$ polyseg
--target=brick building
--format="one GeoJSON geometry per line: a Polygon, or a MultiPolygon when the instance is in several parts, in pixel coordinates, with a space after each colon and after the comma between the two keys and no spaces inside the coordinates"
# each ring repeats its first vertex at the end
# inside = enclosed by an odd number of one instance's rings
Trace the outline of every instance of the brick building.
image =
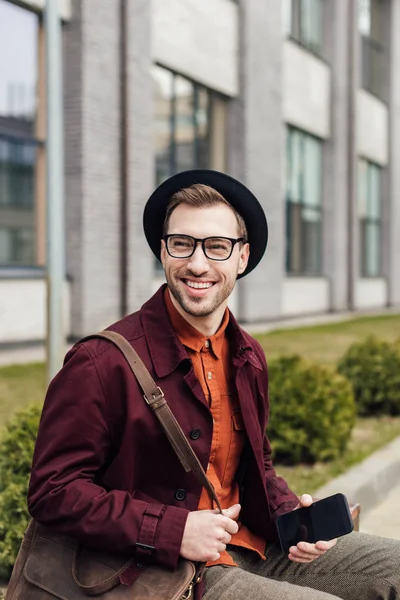
{"type": "MultiPolygon", "coordinates": [[[[65,309],[68,334],[75,338],[101,328],[140,306],[162,281],[162,275],[147,247],[140,227],[143,206],[155,184],[176,171],[194,167],[208,167],[226,171],[246,183],[259,198],[269,219],[270,237],[268,251],[257,270],[238,284],[231,306],[243,322],[336,311],[359,310],[400,305],[400,0],[60,0],[64,51],[66,238],[65,309]]],[[[42,20],[43,0],[0,0],[0,343],[36,341],[45,337],[46,196],[45,191],[45,44],[42,20]]]]}

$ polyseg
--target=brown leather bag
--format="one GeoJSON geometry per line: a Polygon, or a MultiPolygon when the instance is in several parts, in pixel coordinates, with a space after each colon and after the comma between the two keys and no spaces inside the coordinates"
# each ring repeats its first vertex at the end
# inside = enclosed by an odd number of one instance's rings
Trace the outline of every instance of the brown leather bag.
{"type": "MultiPolygon", "coordinates": [[[[180,558],[176,569],[172,570],[150,563],[140,576],[130,585],[121,584],[121,579],[126,581],[129,570],[137,561],[136,556],[129,559],[110,553],[82,547],[74,538],[59,534],[32,520],[29,524],[20,548],[7,591],[6,600],[50,600],[56,598],[62,600],[83,600],[89,596],[95,596],[102,600],[181,600],[191,598],[194,586],[201,580],[205,565],[180,558]]],[[[214,500],[221,513],[221,507],[212,485],[209,481],[199,461],[167,404],[162,391],[156,384],[138,355],[126,339],[116,332],[106,331],[84,338],[80,341],[98,337],[104,338],[113,343],[124,355],[144,392],[144,398],[158,418],[169,440],[186,472],[193,471],[214,500]]]]}

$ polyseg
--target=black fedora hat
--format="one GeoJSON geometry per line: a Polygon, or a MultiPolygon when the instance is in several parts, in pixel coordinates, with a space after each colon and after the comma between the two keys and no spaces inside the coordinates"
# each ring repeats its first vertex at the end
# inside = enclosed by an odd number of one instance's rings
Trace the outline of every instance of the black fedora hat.
{"type": "Polygon", "coordinates": [[[257,199],[247,187],[237,180],[226,174],[214,170],[204,169],[197,169],[180,172],[169,178],[159,185],[152,194],[146,204],[143,216],[143,226],[145,235],[151,249],[159,261],[163,228],[167,207],[172,196],[177,192],[194,184],[203,184],[211,187],[220,193],[242,217],[246,225],[248,233],[248,241],[250,245],[250,255],[247,268],[238,278],[243,277],[253,270],[260,261],[266,249],[268,238],[268,229],[266,217],[262,207],[257,199]]]}

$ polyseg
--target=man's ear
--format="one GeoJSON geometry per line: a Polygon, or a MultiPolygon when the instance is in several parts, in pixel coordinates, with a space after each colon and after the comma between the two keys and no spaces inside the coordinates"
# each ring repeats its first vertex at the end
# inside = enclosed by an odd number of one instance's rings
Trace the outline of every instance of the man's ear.
{"type": "Polygon", "coordinates": [[[167,253],[165,241],[162,239],[161,241],[160,256],[162,264],[164,265],[165,259],[167,253]]]}
{"type": "Polygon", "coordinates": [[[244,244],[240,251],[238,275],[242,274],[245,270],[247,267],[248,262],[250,254],[250,248],[249,243],[245,243],[247,244],[244,244]]]}

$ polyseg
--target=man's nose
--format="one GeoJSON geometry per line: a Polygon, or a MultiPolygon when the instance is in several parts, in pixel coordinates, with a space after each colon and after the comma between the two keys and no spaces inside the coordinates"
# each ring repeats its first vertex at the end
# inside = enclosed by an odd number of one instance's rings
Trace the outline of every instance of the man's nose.
{"type": "Polygon", "coordinates": [[[193,254],[188,260],[188,268],[194,273],[199,274],[203,273],[209,269],[209,262],[203,251],[202,245],[198,242],[196,246],[195,250],[193,254]]]}

